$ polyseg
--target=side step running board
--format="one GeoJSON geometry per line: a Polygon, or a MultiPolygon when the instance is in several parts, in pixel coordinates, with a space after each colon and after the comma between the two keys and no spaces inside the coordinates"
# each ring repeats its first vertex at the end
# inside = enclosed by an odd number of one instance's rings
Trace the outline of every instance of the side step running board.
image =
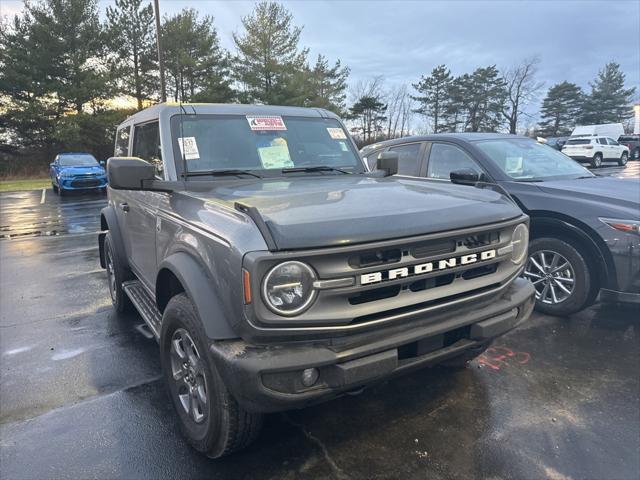
{"type": "Polygon", "coordinates": [[[138,311],[157,339],[159,340],[162,315],[157,308],[155,301],[150,295],[139,280],[133,280],[122,283],[123,289],[138,311]]]}

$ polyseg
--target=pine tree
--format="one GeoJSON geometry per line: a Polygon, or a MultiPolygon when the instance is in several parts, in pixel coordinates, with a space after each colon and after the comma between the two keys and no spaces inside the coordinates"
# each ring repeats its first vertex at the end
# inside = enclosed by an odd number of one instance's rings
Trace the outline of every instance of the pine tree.
{"type": "Polygon", "coordinates": [[[299,40],[302,29],[293,25],[291,13],[284,7],[274,2],[259,2],[251,14],[242,18],[244,34],[234,34],[233,37],[238,50],[236,65],[237,80],[243,85],[243,101],[260,103],[292,105],[299,104],[304,84],[304,75],[300,75],[306,68],[307,49],[299,50],[299,40]]]}
{"type": "Polygon", "coordinates": [[[342,114],[345,108],[347,81],[350,71],[348,67],[342,66],[339,59],[331,68],[328,60],[322,55],[318,55],[316,62],[313,68],[309,69],[306,76],[306,87],[308,91],[308,97],[305,102],[305,106],[324,108],[332,111],[338,114],[342,114]]]}
{"type": "Polygon", "coordinates": [[[166,68],[168,93],[177,101],[213,101],[222,102],[229,101],[234,97],[230,86],[228,67],[228,55],[220,46],[218,35],[213,25],[213,18],[205,15],[201,20],[194,9],[185,9],[173,17],[165,17],[161,30],[163,40],[164,58],[166,68]]]}
{"type": "Polygon", "coordinates": [[[591,93],[587,96],[585,100],[581,117],[581,123],[590,124],[617,123],[624,121],[632,115],[632,99],[636,87],[625,89],[625,75],[620,69],[620,65],[614,62],[609,62],[603,69],[599,71],[598,76],[594,82],[590,83],[591,89],[591,93]]]}
{"type": "Polygon", "coordinates": [[[477,69],[471,74],[466,74],[458,78],[457,86],[458,90],[456,102],[464,118],[464,130],[472,132],[495,131],[502,122],[502,111],[506,95],[505,84],[495,65],[477,69]]]}
{"type": "Polygon", "coordinates": [[[577,118],[583,103],[583,93],[580,87],[576,84],[565,81],[551,87],[543,101],[540,113],[541,117],[541,121],[539,127],[539,134],[545,136],[560,136],[570,134],[576,123],[577,118]]]}
{"type": "Polygon", "coordinates": [[[154,14],[151,3],[143,4],[143,0],[115,0],[115,7],[108,6],[106,11],[108,31],[112,49],[115,54],[115,60],[112,67],[119,81],[119,88],[121,92],[136,99],[138,111],[143,108],[143,102],[154,97],[159,89],[159,82],[156,76],[157,68],[157,57],[155,31],[154,14]]]}
{"type": "Polygon", "coordinates": [[[447,103],[450,98],[450,88],[453,81],[450,70],[444,65],[440,65],[433,69],[430,75],[426,77],[422,76],[419,82],[413,85],[420,95],[410,97],[419,102],[419,107],[414,111],[431,119],[434,133],[438,133],[447,129],[447,125],[444,122],[445,112],[447,109],[447,103]]]}
{"type": "Polygon", "coordinates": [[[365,143],[369,143],[376,138],[378,134],[382,129],[382,124],[386,119],[385,114],[387,107],[379,98],[370,96],[363,96],[358,99],[350,109],[349,118],[356,120],[360,123],[360,127],[363,139],[365,143]]]}

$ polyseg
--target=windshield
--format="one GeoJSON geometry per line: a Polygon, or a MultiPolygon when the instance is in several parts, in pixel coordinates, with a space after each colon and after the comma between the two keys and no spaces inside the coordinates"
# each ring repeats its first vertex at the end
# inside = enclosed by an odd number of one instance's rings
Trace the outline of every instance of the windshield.
{"type": "Polygon", "coordinates": [[[94,166],[98,165],[97,160],[90,154],[67,154],[59,156],[58,160],[59,166],[94,166]]]}
{"type": "Polygon", "coordinates": [[[506,139],[501,139],[482,141],[475,143],[492,161],[497,167],[514,180],[519,181],[546,180],[595,176],[586,169],[567,156],[554,149],[530,139],[520,138],[506,139]]]}
{"type": "Polygon", "coordinates": [[[177,170],[182,172],[185,168],[188,173],[198,172],[232,170],[246,170],[265,175],[280,175],[283,169],[325,166],[356,173],[364,172],[364,167],[341,124],[336,119],[296,117],[237,115],[177,115],[172,118],[172,129],[177,170]]]}

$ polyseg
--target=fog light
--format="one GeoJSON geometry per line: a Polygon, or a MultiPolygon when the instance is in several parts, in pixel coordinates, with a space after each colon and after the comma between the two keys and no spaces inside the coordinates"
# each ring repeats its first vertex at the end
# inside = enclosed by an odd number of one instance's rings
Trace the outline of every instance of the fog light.
{"type": "Polygon", "coordinates": [[[310,387],[315,384],[318,379],[319,375],[319,371],[315,368],[309,368],[302,371],[302,384],[306,387],[310,387]]]}

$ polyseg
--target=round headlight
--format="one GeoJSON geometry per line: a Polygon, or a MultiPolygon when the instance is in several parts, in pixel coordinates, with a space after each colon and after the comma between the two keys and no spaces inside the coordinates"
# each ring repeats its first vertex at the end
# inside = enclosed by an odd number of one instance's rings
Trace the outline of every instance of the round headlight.
{"type": "Polygon", "coordinates": [[[312,284],[316,279],[316,275],[311,267],[303,263],[295,261],[288,261],[276,266],[270,270],[264,278],[262,292],[265,303],[272,311],[280,315],[289,316],[298,315],[307,309],[315,298],[317,293],[312,284]]]}
{"type": "Polygon", "coordinates": [[[511,243],[513,247],[512,254],[512,262],[516,264],[522,263],[525,258],[527,254],[528,248],[528,240],[529,234],[528,229],[525,224],[518,224],[513,232],[511,243]]]}

